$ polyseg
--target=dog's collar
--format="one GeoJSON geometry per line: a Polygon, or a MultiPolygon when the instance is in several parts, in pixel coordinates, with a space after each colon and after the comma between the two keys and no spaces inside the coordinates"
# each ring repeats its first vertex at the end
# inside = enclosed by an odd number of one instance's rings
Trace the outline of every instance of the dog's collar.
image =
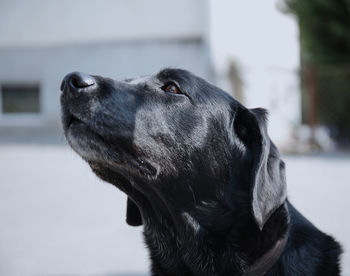
{"type": "Polygon", "coordinates": [[[247,272],[244,276],[261,276],[265,274],[278,260],[282,253],[286,245],[288,238],[288,233],[286,233],[284,237],[277,241],[273,247],[267,252],[263,255],[250,266],[247,272]]]}

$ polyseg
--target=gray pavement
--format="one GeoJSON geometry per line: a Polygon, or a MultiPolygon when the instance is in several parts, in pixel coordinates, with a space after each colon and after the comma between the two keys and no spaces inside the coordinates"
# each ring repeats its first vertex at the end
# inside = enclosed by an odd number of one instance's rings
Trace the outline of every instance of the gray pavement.
{"type": "MultiPolygon", "coordinates": [[[[68,147],[60,145],[0,145],[0,275],[12,276],[39,275],[142,276],[147,275],[149,262],[146,249],[142,241],[141,228],[132,228],[125,224],[125,207],[126,197],[114,187],[99,180],[93,175],[87,165],[68,147]]],[[[345,252],[342,262],[345,275],[350,275],[350,255],[347,251],[350,247],[350,223],[349,219],[350,191],[349,175],[350,171],[350,156],[288,156],[284,158],[287,164],[287,174],[289,197],[293,204],[318,227],[337,238],[344,246],[345,252]]]]}

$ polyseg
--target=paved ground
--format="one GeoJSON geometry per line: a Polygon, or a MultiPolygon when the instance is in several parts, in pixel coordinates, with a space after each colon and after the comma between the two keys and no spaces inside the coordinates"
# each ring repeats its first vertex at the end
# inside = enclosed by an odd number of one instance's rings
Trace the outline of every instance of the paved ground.
{"type": "MultiPolygon", "coordinates": [[[[148,268],[147,253],[142,241],[141,229],[128,227],[125,222],[125,196],[115,188],[98,180],[81,159],[66,146],[7,146],[1,145],[0,153],[0,275],[12,276],[17,275],[69,275],[132,276],[147,275],[148,268]]],[[[306,157],[290,156],[285,158],[287,165],[287,176],[289,188],[289,198],[316,226],[333,235],[344,244],[345,250],[350,249],[350,235],[349,206],[350,185],[348,175],[350,171],[350,156],[322,156],[306,157]]],[[[346,251],[343,257],[344,275],[350,275],[350,254],[346,251]]]]}

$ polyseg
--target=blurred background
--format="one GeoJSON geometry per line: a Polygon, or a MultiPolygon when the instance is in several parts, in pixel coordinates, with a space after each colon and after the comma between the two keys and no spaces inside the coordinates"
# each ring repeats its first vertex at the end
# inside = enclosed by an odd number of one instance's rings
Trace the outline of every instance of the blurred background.
{"type": "Polygon", "coordinates": [[[155,73],[165,67],[175,67],[187,69],[224,89],[248,107],[263,107],[269,110],[269,131],[272,139],[282,151],[287,165],[287,178],[289,198],[299,210],[319,228],[332,235],[343,244],[345,252],[342,261],[344,275],[350,275],[350,224],[349,220],[350,126],[350,1],[298,0],[233,1],[193,0],[0,0],[0,275],[85,275],[134,276],[147,275],[149,263],[146,249],[142,241],[141,228],[128,227],[125,222],[125,196],[115,188],[97,179],[86,165],[66,144],[60,124],[59,86],[63,77],[73,70],[119,79],[155,73]]]}

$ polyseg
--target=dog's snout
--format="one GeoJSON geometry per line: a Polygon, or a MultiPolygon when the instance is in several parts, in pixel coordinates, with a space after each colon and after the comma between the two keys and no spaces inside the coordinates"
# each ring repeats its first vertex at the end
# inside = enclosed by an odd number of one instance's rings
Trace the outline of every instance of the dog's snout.
{"type": "Polygon", "coordinates": [[[82,92],[86,92],[96,85],[96,81],[94,77],[80,72],[74,72],[65,76],[61,84],[61,91],[66,91],[66,90],[70,93],[74,94],[82,92]]]}

